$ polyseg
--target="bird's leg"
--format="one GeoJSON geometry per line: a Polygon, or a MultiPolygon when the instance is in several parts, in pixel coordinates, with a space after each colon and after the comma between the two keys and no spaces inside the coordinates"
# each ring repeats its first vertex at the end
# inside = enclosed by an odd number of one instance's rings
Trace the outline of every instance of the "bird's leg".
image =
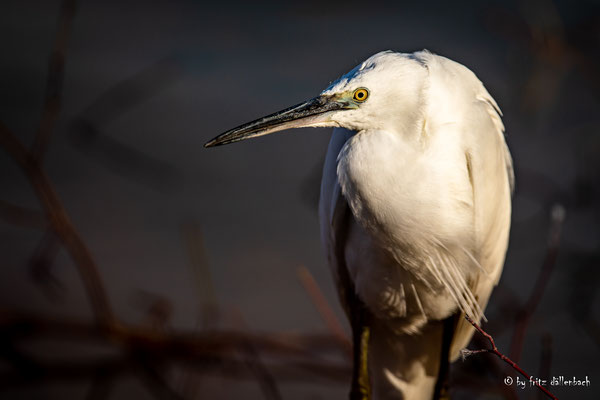
{"type": "Polygon", "coordinates": [[[370,400],[371,396],[371,388],[368,369],[368,354],[370,331],[368,311],[358,296],[354,295],[352,301],[352,305],[350,308],[353,342],[353,366],[352,383],[350,395],[350,400],[370,400]]]}
{"type": "Polygon", "coordinates": [[[371,400],[371,387],[368,369],[368,354],[370,330],[370,315],[366,307],[356,293],[355,287],[347,268],[345,257],[345,248],[351,215],[350,209],[343,196],[338,196],[332,222],[333,232],[339,232],[338,237],[334,238],[335,257],[337,261],[337,280],[340,299],[345,308],[352,328],[353,348],[353,369],[350,396],[350,400],[371,400]]]}
{"type": "Polygon", "coordinates": [[[440,367],[434,393],[433,400],[445,400],[450,399],[448,387],[449,385],[449,368],[450,370],[449,356],[450,348],[456,327],[457,319],[457,315],[446,318],[443,322],[443,327],[442,346],[440,356],[440,367]]]}

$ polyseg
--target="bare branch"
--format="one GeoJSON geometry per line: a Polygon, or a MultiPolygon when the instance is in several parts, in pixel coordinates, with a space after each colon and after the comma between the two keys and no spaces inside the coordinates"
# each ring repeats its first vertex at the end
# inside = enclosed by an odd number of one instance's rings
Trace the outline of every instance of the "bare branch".
{"type": "Polygon", "coordinates": [[[140,377],[142,381],[146,386],[158,400],[166,399],[175,400],[183,400],[184,398],[171,387],[159,371],[144,359],[140,364],[140,377]]]}
{"type": "Polygon", "coordinates": [[[217,355],[226,351],[236,352],[249,341],[257,350],[294,357],[313,357],[317,354],[339,347],[338,340],[330,335],[286,333],[254,334],[235,331],[211,331],[195,333],[169,332],[162,332],[134,325],[116,324],[98,330],[98,326],[81,320],[60,318],[49,318],[23,313],[0,310],[0,332],[4,332],[7,339],[16,340],[24,340],[30,337],[43,335],[46,339],[55,338],[62,340],[84,340],[96,342],[109,340],[111,343],[125,345],[135,344],[137,349],[147,349],[157,354],[172,353],[184,358],[217,355]]]}
{"type": "MultiPolygon", "coordinates": [[[[45,363],[38,365],[37,374],[25,375],[20,371],[0,372],[0,391],[12,388],[28,386],[33,383],[55,381],[88,381],[91,377],[111,371],[111,376],[115,379],[134,374],[139,367],[139,362],[134,359],[119,357],[101,358],[83,361],[45,363]]],[[[320,382],[328,384],[335,383],[346,384],[350,375],[349,366],[328,362],[298,361],[285,362],[269,365],[269,370],[273,371],[275,377],[278,381],[293,382],[320,382]]],[[[202,373],[218,375],[228,379],[255,379],[254,374],[243,361],[224,356],[212,358],[198,358],[172,359],[179,362],[183,366],[202,373]]],[[[90,394],[90,398],[97,396],[101,398],[103,393],[90,394]]],[[[148,363],[156,360],[147,360],[148,363]]],[[[102,381],[96,383],[101,385],[102,381]]]]}
{"type": "Polygon", "coordinates": [[[352,353],[352,345],[342,325],[336,316],[309,270],[305,266],[300,266],[297,270],[298,276],[304,288],[308,294],[317,310],[321,316],[331,333],[338,338],[340,342],[347,352],[350,357],[352,353]]]}
{"type": "Polygon", "coordinates": [[[59,95],[61,86],[60,82],[64,66],[64,52],[72,18],[74,14],[75,0],[64,0],[60,20],[60,26],[55,45],[55,50],[58,61],[50,67],[47,90],[45,112],[49,115],[42,118],[42,127],[36,138],[32,152],[29,152],[20,140],[0,121],[0,143],[24,171],[38,198],[51,227],[61,241],[77,267],[84,285],[98,324],[103,325],[109,325],[114,323],[113,313],[95,262],[92,257],[90,252],[73,225],[50,181],[41,166],[40,159],[42,155],[59,109],[59,95]]]}
{"type": "Polygon", "coordinates": [[[467,315],[465,313],[465,317],[470,324],[481,334],[488,339],[492,349],[468,350],[471,354],[477,354],[485,352],[494,354],[500,358],[503,361],[509,365],[519,373],[525,377],[536,386],[550,398],[557,400],[555,396],[545,388],[538,383],[537,381],[533,380],[531,376],[518,366],[518,364],[513,361],[498,350],[494,341],[493,337],[485,331],[474,321],[467,315]]]}
{"type": "MultiPolygon", "coordinates": [[[[245,361],[249,369],[254,373],[262,391],[266,399],[275,400],[279,400],[282,398],[276,382],[268,368],[264,364],[259,353],[253,343],[248,341],[248,342],[242,344],[241,349],[245,356],[245,361]]],[[[240,328],[246,328],[246,323],[240,311],[236,309],[236,321],[240,328]]]]}
{"type": "Polygon", "coordinates": [[[31,163],[26,172],[41,203],[54,231],[71,257],[80,274],[98,323],[102,325],[112,324],[114,319],[111,307],[96,264],[89,250],[70,220],[58,196],[44,171],[40,167],[38,163],[31,163]]]}
{"type": "Polygon", "coordinates": [[[49,142],[50,137],[53,130],[60,111],[62,90],[64,74],[65,57],[67,50],[67,44],[76,8],[76,0],[63,0],[62,4],[53,48],[48,63],[48,71],[44,107],[41,119],[40,126],[31,149],[31,153],[33,157],[41,162],[49,142]]]}
{"type": "Polygon", "coordinates": [[[55,275],[53,271],[54,262],[60,248],[59,242],[52,230],[47,230],[43,236],[29,261],[29,270],[32,281],[39,287],[49,299],[57,300],[66,289],[62,283],[55,275]]]}
{"type": "Polygon", "coordinates": [[[281,400],[282,398],[281,394],[275,379],[269,370],[265,365],[256,349],[249,341],[244,347],[244,351],[246,354],[246,363],[251,371],[253,371],[260,385],[262,391],[266,399],[271,400],[281,400]]]}
{"type": "MultiPolygon", "coordinates": [[[[194,275],[200,301],[200,306],[210,314],[214,314],[218,304],[216,293],[213,282],[206,252],[203,235],[199,223],[195,221],[191,221],[182,225],[181,230],[188,254],[190,266],[194,275]]],[[[212,315],[206,315],[203,317],[209,317],[212,315]]]]}
{"type": "MultiPolygon", "coordinates": [[[[276,379],[296,381],[313,381],[318,377],[327,382],[346,382],[350,374],[348,365],[316,360],[316,354],[337,348],[339,344],[332,336],[287,333],[269,334],[256,334],[232,331],[219,331],[196,333],[159,332],[147,327],[121,325],[102,330],[96,325],[72,319],[52,319],[0,311],[0,328],[5,346],[16,349],[15,344],[33,337],[42,336],[45,340],[52,339],[82,344],[91,341],[115,346],[121,354],[109,357],[103,356],[86,360],[49,362],[32,359],[23,360],[19,352],[12,357],[14,370],[0,373],[0,388],[23,386],[35,381],[88,379],[94,377],[96,386],[125,374],[139,373],[155,393],[165,393],[170,390],[163,377],[156,381],[159,368],[174,363],[203,372],[221,374],[229,378],[257,378],[257,374],[267,398],[276,399],[281,398],[275,385],[276,379]],[[278,359],[284,362],[266,365],[256,357],[260,353],[268,356],[270,360],[278,359]],[[239,357],[240,349],[248,350],[250,345],[252,362],[239,357]]],[[[91,398],[105,396],[104,391],[93,385],[89,394],[91,398]]]]}
{"type": "MultiPolygon", "coordinates": [[[[540,360],[540,363],[538,376],[547,379],[550,377],[551,366],[552,356],[552,336],[549,332],[542,335],[541,341],[542,349],[540,360]]],[[[541,399],[544,397],[540,391],[539,394],[539,398],[541,399]]]]}
{"type": "Polygon", "coordinates": [[[517,315],[516,325],[514,330],[510,348],[510,354],[512,359],[519,361],[528,324],[531,318],[540,302],[548,283],[556,262],[559,246],[561,229],[565,216],[565,211],[562,205],[558,204],[552,207],[551,216],[551,227],[548,247],[543,264],[533,289],[528,300],[517,315]]]}
{"type": "Polygon", "coordinates": [[[97,320],[99,324],[106,325],[113,322],[113,314],[96,265],[89,250],[75,229],[49,179],[37,160],[33,158],[27,150],[14,134],[0,121],[0,143],[22,168],[29,180],[40,202],[51,227],[59,238],[73,260],[81,276],[97,320]]]}

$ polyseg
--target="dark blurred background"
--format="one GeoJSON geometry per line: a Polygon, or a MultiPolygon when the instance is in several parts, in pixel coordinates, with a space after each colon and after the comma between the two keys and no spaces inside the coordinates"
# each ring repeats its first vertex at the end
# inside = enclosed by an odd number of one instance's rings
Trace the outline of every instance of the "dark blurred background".
{"type": "MultiPolygon", "coordinates": [[[[0,8],[0,120],[28,147],[38,131],[48,87],[62,89],[62,103],[43,165],[72,222],[92,253],[116,316],[126,324],[161,327],[169,331],[199,332],[204,325],[248,332],[329,333],[298,271],[308,270],[347,329],[320,245],[317,210],[320,171],[329,138],[330,129],[305,129],[211,150],[202,149],[204,142],[227,129],[314,96],[335,79],[372,54],[385,49],[410,52],[426,48],[470,67],[482,81],[503,110],[507,139],[515,162],[516,184],[511,240],[503,278],[487,309],[487,329],[508,354],[515,324],[541,275],[548,278],[527,325],[520,365],[534,375],[589,377],[591,388],[551,387],[560,398],[597,399],[600,395],[600,300],[597,296],[600,276],[600,8],[597,2],[550,1],[432,2],[303,2],[283,3],[164,1],[77,1],[66,47],[64,78],[48,83],[48,62],[60,23],[61,1],[2,1],[0,8]],[[541,274],[551,229],[550,210],[558,202],[566,211],[556,263],[541,274]]],[[[0,311],[92,322],[92,312],[74,262],[54,233],[38,225],[40,204],[26,175],[4,149],[0,149],[0,311]]],[[[89,354],[89,345],[40,337],[15,345],[6,327],[0,357],[0,398],[98,398],[103,392],[89,389],[96,377],[25,380],[13,385],[15,349],[34,359],[66,361],[89,354]]],[[[187,398],[270,398],[255,380],[198,374],[185,382],[171,370],[162,377],[177,395],[187,398]]],[[[286,399],[343,398],[348,390],[344,381],[277,381],[277,394],[286,399]]],[[[158,394],[130,375],[111,379],[110,398],[152,398],[158,394]]],[[[474,385],[456,394],[456,398],[495,398],[505,396],[474,385]]],[[[534,388],[516,389],[517,398],[538,398],[534,388]]],[[[485,381],[501,386],[506,372],[485,381]]]]}

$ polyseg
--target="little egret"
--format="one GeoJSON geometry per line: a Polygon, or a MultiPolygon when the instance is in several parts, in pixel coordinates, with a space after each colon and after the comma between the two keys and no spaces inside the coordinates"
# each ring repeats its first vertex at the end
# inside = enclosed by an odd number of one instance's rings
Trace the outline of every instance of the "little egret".
{"type": "Polygon", "coordinates": [[[231,143],[291,128],[310,127],[334,127],[323,170],[319,211],[322,239],[353,334],[354,356],[351,399],[438,399],[446,389],[443,383],[449,365],[469,342],[475,330],[462,317],[466,314],[479,322],[493,288],[501,276],[509,236],[512,190],[514,183],[512,160],[504,138],[504,128],[497,104],[474,74],[463,65],[426,51],[405,54],[386,51],[374,55],[331,84],[315,98],[227,131],[204,145],[210,147],[231,143]]]}

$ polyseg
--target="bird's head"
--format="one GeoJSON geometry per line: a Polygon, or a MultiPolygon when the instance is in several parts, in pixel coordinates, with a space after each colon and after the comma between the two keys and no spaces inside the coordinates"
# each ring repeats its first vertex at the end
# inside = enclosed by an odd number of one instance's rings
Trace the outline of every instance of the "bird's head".
{"type": "Polygon", "coordinates": [[[399,131],[409,127],[418,117],[421,101],[421,89],[427,72],[421,61],[414,54],[405,54],[386,51],[374,55],[334,82],[317,96],[304,102],[237,127],[225,132],[206,143],[205,147],[219,146],[292,128],[313,127],[341,127],[356,131],[389,129],[399,131]]]}

